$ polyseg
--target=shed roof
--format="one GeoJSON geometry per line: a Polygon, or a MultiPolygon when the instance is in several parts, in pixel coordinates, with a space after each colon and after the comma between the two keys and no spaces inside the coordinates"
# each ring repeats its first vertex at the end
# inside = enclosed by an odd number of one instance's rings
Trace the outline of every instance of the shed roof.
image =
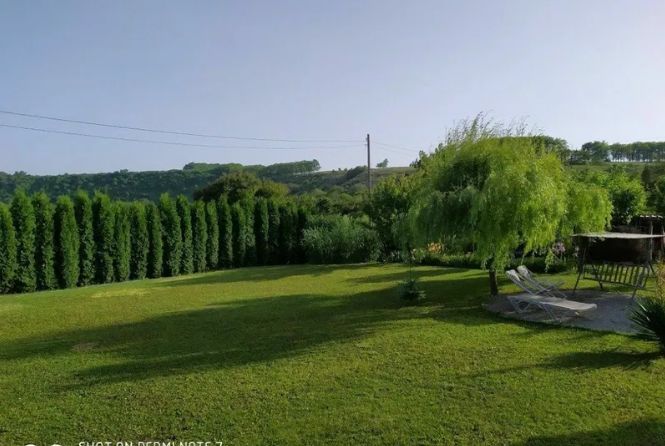
{"type": "Polygon", "coordinates": [[[574,234],[573,237],[590,238],[613,239],[650,239],[661,238],[665,237],[665,235],[661,234],[648,234],[632,233],[610,232],[594,232],[590,233],[586,233],[574,234]]]}

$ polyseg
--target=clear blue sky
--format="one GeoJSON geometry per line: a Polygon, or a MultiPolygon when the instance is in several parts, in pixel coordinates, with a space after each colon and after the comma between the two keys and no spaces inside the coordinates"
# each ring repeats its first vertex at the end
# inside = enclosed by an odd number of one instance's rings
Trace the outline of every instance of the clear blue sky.
{"type": "MultiPolygon", "coordinates": [[[[268,163],[317,158],[325,169],[357,165],[366,162],[362,141],[368,131],[376,141],[416,149],[431,149],[455,121],[487,110],[498,120],[524,119],[545,133],[568,139],[573,147],[596,138],[618,143],[639,140],[665,140],[665,2],[616,0],[537,1],[257,1],[0,1],[0,109],[136,126],[241,136],[307,139],[358,139],[351,147],[287,151],[193,148],[99,140],[0,128],[0,170],[36,173],[87,172],[178,168],[190,161],[215,162],[268,163]]],[[[250,142],[204,140],[90,127],[0,115],[0,123],[137,138],[163,139],[221,145],[258,145],[250,142]]],[[[390,151],[376,145],[373,160],[388,158],[392,165],[405,165],[417,155],[403,150],[390,151]]]]}

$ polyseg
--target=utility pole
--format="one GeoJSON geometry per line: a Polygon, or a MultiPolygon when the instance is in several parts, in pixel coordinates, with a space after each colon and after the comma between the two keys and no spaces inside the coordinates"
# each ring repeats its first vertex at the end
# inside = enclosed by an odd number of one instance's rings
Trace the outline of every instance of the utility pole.
{"type": "Polygon", "coordinates": [[[370,147],[370,137],[369,132],[366,137],[367,151],[367,172],[368,176],[367,181],[368,191],[371,192],[372,185],[371,178],[371,168],[370,147]]]}

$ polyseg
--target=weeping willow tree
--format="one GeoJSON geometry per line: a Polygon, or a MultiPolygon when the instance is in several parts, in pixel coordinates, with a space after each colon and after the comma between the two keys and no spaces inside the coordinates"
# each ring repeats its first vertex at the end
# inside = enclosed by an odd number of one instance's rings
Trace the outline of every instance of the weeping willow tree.
{"type": "Polygon", "coordinates": [[[490,291],[495,296],[498,292],[496,272],[505,269],[519,247],[524,252],[547,251],[553,242],[569,235],[574,231],[602,230],[608,225],[612,208],[606,191],[594,186],[578,184],[569,179],[559,158],[538,143],[538,139],[526,134],[521,128],[508,128],[494,123],[480,115],[471,121],[464,121],[449,133],[445,141],[433,153],[422,158],[415,201],[410,213],[415,239],[420,243],[457,240],[471,247],[489,273],[490,291]]]}

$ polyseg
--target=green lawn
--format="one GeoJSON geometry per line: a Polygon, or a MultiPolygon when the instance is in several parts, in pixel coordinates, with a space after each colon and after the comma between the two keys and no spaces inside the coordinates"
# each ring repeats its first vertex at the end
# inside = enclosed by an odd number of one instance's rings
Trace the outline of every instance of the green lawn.
{"type": "Polygon", "coordinates": [[[426,304],[402,307],[395,289],[406,273],[406,267],[350,265],[249,268],[169,279],[144,281],[0,298],[0,444],[77,444],[81,441],[220,440],[227,444],[621,444],[665,444],[665,360],[658,357],[656,345],[625,336],[507,321],[486,312],[481,307],[487,289],[486,272],[428,267],[416,269],[429,295],[426,304]]]}

